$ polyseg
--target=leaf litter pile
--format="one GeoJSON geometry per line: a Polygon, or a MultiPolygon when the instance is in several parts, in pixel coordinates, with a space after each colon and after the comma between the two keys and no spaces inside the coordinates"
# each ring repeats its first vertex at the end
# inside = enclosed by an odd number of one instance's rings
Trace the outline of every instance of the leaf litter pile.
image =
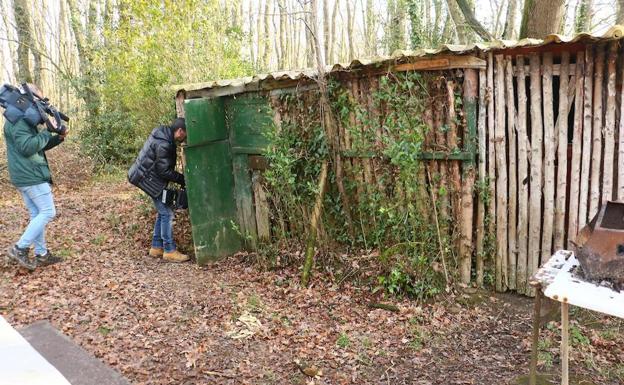
{"type": "MultiPolygon", "coordinates": [[[[0,226],[3,257],[0,261],[0,313],[17,329],[39,320],[48,320],[59,330],[135,384],[511,384],[528,372],[532,303],[530,299],[512,295],[497,295],[486,291],[450,294],[429,304],[371,294],[370,288],[355,286],[349,282],[337,283],[318,273],[309,289],[298,286],[298,262],[281,270],[264,271],[239,255],[207,267],[199,267],[192,263],[170,264],[146,256],[154,214],[151,203],[121,178],[101,178],[81,183],[60,178],[54,189],[58,215],[47,231],[50,250],[65,258],[65,262],[29,273],[4,259],[4,251],[15,241],[28,218],[18,195],[6,182],[0,184],[0,226]],[[369,303],[383,301],[397,306],[398,312],[372,308],[369,303]]],[[[572,321],[577,333],[583,338],[572,350],[571,373],[592,380],[586,384],[616,384],[624,381],[624,340],[621,321],[594,314],[590,322],[572,321]],[[595,329],[585,324],[601,325],[595,329]]],[[[542,332],[540,371],[558,372],[558,324],[550,323],[542,332]]],[[[192,252],[187,214],[177,214],[175,232],[181,251],[192,252]]]]}

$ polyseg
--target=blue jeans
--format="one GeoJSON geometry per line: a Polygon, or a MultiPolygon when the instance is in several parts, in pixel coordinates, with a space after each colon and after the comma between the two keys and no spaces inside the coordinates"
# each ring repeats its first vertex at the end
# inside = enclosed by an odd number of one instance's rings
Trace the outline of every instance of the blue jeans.
{"type": "Polygon", "coordinates": [[[173,223],[174,213],[172,209],[161,202],[160,198],[153,198],[154,205],[158,213],[154,228],[152,243],[152,247],[157,248],[163,248],[165,252],[172,252],[176,250],[176,245],[173,236],[173,223]]]}
{"type": "Polygon", "coordinates": [[[23,234],[16,245],[21,248],[29,248],[34,242],[35,248],[35,254],[44,255],[47,251],[45,236],[45,226],[55,217],[56,213],[51,188],[49,183],[42,183],[37,185],[22,187],[18,187],[18,190],[21,194],[30,214],[30,221],[23,234]]]}

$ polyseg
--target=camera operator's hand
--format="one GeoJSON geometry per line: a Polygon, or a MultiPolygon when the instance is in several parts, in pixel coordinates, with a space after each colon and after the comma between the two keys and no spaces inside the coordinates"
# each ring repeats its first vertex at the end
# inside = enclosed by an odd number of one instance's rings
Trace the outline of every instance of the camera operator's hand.
{"type": "Polygon", "coordinates": [[[64,130],[63,130],[58,134],[63,141],[67,135],[69,131],[69,127],[65,126],[64,130]]]}
{"type": "Polygon", "coordinates": [[[46,124],[48,131],[58,134],[62,139],[64,139],[69,129],[68,127],[61,123],[61,126],[59,127],[55,119],[47,119],[46,124]]]}

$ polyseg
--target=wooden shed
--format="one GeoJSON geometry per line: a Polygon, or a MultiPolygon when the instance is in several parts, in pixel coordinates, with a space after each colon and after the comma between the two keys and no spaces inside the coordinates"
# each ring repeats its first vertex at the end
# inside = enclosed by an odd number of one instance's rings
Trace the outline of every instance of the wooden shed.
{"type": "MultiPolygon", "coordinates": [[[[328,213],[327,226],[342,227],[347,237],[366,237],[380,217],[361,211],[361,202],[374,191],[376,200],[391,202],[399,214],[414,209],[419,217],[435,224],[437,238],[447,238],[448,250],[439,249],[440,262],[463,283],[474,281],[481,285],[491,276],[496,289],[531,293],[526,281],[544,260],[557,249],[570,248],[578,232],[607,200],[624,200],[624,66],[623,27],[615,26],[602,36],[583,34],[568,38],[552,34],[543,40],[499,41],[468,46],[447,45],[436,50],[397,52],[392,56],[335,65],[327,69],[335,102],[337,156],[332,167],[333,199],[339,212],[328,213]],[[398,164],[412,150],[419,167],[409,168],[398,164]],[[412,129],[415,139],[405,138],[412,129]]],[[[274,144],[262,133],[268,125],[278,132],[285,127],[299,129],[303,139],[314,130],[307,122],[318,120],[318,89],[315,71],[288,71],[177,87],[176,103],[179,116],[186,115],[189,132],[186,169],[189,180],[190,212],[198,261],[202,263],[231,253],[246,244],[253,247],[257,239],[271,239],[276,233],[305,234],[309,209],[303,204],[297,214],[278,208],[261,180],[267,166],[265,157],[274,144]],[[225,182],[231,194],[229,209],[217,214],[206,215],[210,206],[224,204],[205,194],[216,186],[206,157],[192,155],[214,140],[224,143],[223,156],[232,160],[218,165],[234,176],[225,182]],[[222,125],[221,136],[205,137],[212,121],[222,125]],[[227,238],[239,239],[222,248],[214,246],[227,238]],[[219,221],[218,225],[205,227],[205,221],[219,221]]],[[[321,229],[324,237],[338,242],[331,230],[321,229]]],[[[379,236],[387,237],[397,230],[395,226],[379,236]]],[[[405,226],[410,226],[410,215],[406,215],[405,226]]]]}

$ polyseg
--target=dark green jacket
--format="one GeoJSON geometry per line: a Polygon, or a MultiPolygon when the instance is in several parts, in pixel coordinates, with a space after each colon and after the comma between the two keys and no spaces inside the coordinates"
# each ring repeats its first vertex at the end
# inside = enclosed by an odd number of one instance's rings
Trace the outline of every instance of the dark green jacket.
{"type": "Polygon", "coordinates": [[[39,131],[37,127],[31,126],[22,119],[14,124],[7,121],[4,126],[4,133],[7,150],[7,154],[8,168],[12,184],[18,187],[30,186],[51,181],[51,176],[45,152],[61,143],[63,139],[57,135],[53,135],[47,130],[39,131]]]}

